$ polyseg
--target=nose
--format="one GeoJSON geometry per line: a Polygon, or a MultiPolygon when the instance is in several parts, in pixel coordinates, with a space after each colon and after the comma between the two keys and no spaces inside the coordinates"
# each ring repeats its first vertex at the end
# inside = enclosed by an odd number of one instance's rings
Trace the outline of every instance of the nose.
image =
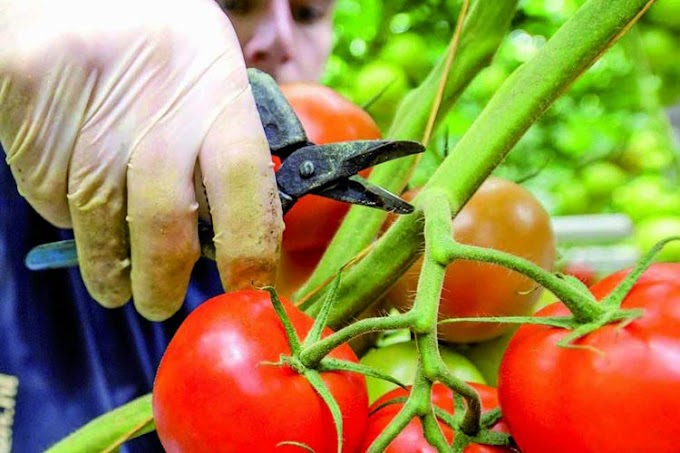
{"type": "Polygon", "coordinates": [[[258,68],[275,76],[277,69],[292,58],[294,21],[287,0],[270,0],[268,9],[255,28],[253,36],[243,48],[247,66],[258,68]]]}

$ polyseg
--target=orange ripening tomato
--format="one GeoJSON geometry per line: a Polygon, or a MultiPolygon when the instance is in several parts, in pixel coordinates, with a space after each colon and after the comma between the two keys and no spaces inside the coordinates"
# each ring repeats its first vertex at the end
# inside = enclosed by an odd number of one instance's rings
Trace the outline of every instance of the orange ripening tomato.
{"type": "MultiPolygon", "coordinates": [[[[516,183],[492,176],[485,181],[453,220],[454,239],[461,243],[495,249],[522,257],[548,270],[552,269],[556,255],[555,239],[548,213],[531,193],[516,183]]],[[[516,272],[494,264],[459,260],[450,264],[446,271],[441,297],[439,315],[440,319],[459,317],[502,316],[516,316],[529,315],[534,312],[541,292],[539,286],[530,279],[516,272]]],[[[466,322],[460,323],[440,324],[438,328],[439,337],[445,341],[457,343],[479,342],[497,337],[511,329],[511,325],[466,322]]],[[[401,309],[410,307],[416,290],[422,259],[419,259],[398,281],[387,294],[388,302],[401,309]]],[[[414,199],[417,189],[402,195],[407,200],[414,199]]]]}

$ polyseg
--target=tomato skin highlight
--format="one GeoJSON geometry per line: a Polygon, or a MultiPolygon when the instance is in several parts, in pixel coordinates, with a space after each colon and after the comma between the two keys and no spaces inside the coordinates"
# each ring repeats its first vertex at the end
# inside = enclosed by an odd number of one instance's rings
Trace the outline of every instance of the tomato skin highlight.
{"type": "MultiPolygon", "coordinates": [[[[380,409],[380,406],[393,399],[408,396],[411,388],[409,385],[407,389],[397,388],[382,396],[371,405],[367,431],[361,451],[366,451],[372,443],[403,407],[403,403],[397,403],[384,406],[380,409]]],[[[437,450],[427,442],[424,436],[421,420],[415,417],[406,427],[389,445],[384,453],[435,453],[437,450]]],[[[431,399],[433,404],[451,414],[455,413],[451,390],[441,383],[435,383],[432,388],[431,399]]],[[[476,390],[480,396],[483,412],[497,408],[499,404],[496,389],[487,385],[476,383],[468,383],[476,390]]],[[[464,453],[500,453],[514,451],[509,448],[477,444],[470,444],[464,449],[464,453]]],[[[447,441],[451,443],[454,437],[453,430],[440,420],[439,424],[447,441]]],[[[493,431],[508,433],[508,429],[502,419],[493,427],[493,431]]]]}
{"type": "MultiPolygon", "coordinates": [[[[505,418],[522,452],[599,452],[677,452],[680,429],[680,277],[680,264],[655,264],[649,268],[624,300],[622,308],[644,308],[644,315],[626,325],[614,324],[607,325],[573,343],[578,346],[587,346],[591,348],[565,348],[555,345],[569,333],[563,329],[534,325],[522,325],[512,339],[500,367],[499,396],[505,418]]],[[[590,289],[597,299],[604,298],[629,272],[621,271],[603,279],[590,289]]],[[[537,316],[567,315],[567,309],[559,302],[540,310],[537,316]]]]}
{"type": "MultiPolygon", "coordinates": [[[[555,239],[548,213],[533,195],[521,186],[510,181],[492,176],[485,181],[453,220],[453,236],[460,243],[490,248],[521,256],[548,270],[552,269],[556,255],[555,239]]],[[[494,264],[459,260],[447,266],[440,302],[439,319],[462,317],[487,316],[527,316],[533,313],[541,293],[540,288],[530,279],[516,272],[494,264]]],[[[438,335],[441,340],[454,343],[474,343],[498,337],[512,329],[513,325],[465,322],[438,325],[438,335]]],[[[386,298],[399,309],[409,308],[417,288],[417,282],[422,264],[422,257],[393,285],[386,298]]],[[[404,193],[404,199],[413,199],[418,191],[404,193]]]]}
{"type": "MultiPolygon", "coordinates": [[[[251,290],[228,293],[206,301],[186,318],[171,341],[160,363],[153,389],[153,409],[158,435],[167,452],[181,452],[300,451],[298,446],[276,446],[285,441],[301,442],[319,452],[335,452],[337,435],[329,409],[305,378],[287,366],[275,365],[281,354],[290,354],[290,349],[281,323],[273,309],[268,292],[251,290]]],[[[321,375],[343,412],[344,452],[355,452],[361,442],[367,419],[368,400],[364,376],[355,373],[343,372],[326,372],[321,375]]],[[[303,338],[312,326],[313,320],[286,301],[282,301],[299,337],[303,338]]],[[[331,352],[331,357],[358,362],[356,356],[346,344],[331,352]]]]}

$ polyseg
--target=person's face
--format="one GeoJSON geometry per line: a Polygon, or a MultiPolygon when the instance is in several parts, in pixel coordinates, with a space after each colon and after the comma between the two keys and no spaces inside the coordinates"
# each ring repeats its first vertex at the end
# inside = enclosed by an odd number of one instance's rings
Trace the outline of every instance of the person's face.
{"type": "Polygon", "coordinates": [[[318,82],[322,74],[331,49],[332,39],[332,17],[335,0],[216,0],[231,20],[243,50],[247,66],[260,69],[270,74],[280,83],[304,81],[318,82]]]}

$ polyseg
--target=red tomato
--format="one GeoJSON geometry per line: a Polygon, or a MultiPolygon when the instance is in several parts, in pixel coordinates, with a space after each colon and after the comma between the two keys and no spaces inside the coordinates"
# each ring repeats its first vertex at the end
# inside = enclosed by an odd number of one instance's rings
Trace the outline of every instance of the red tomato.
{"type": "MultiPolygon", "coordinates": [[[[546,269],[552,269],[556,254],[555,239],[548,213],[531,193],[519,185],[497,177],[489,177],[453,220],[454,238],[461,243],[496,249],[526,258],[546,269]]],[[[484,316],[511,316],[530,315],[534,310],[540,296],[540,291],[532,280],[518,273],[497,265],[470,261],[455,261],[447,268],[440,303],[440,318],[484,316]]],[[[439,335],[442,340],[459,343],[479,342],[500,336],[513,326],[484,323],[456,323],[439,325],[439,335]]],[[[400,308],[407,308],[411,305],[417,286],[422,260],[418,260],[412,267],[389,291],[387,299],[400,308]]],[[[417,194],[417,190],[404,193],[404,199],[412,199],[417,194]]]]}
{"type": "MultiPolygon", "coordinates": [[[[153,389],[153,410],[158,434],[167,452],[192,452],[299,451],[300,447],[277,446],[288,441],[303,443],[317,452],[335,452],[337,438],[330,410],[305,378],[287,366],[274,365],[282,355],[291,353],[281,322],[275,313],[268,292],[251,290],[234,292],[218,296],[203,303],[186,318],[171,341],[160,363],[153,389]]],[[[342,410],[344,452],[354,452],[359,447],[367,420],[368,401],[365,380],[361,374],[346,372],[328,372],[321,375],[342,410]]],[[[287,312],[300,338],[304,338],[314,321],[287,301],[283,301],[287,312]]],[[[331,357],[357,362],[357,357],[346,344],[331,352],[331,357]]]]}
{"type": "MultiPolygon", "coordinates": [[[[622,308],[642,308],[644,315],[626,325],[612,324],[602,327],[573,343],[587,348],[564,348],[556,344],[570,333],[565,329],[534,325],[522,325],[512,339],[500,367],[499,396],[505,419],[521,450],[526,453],[549,452],[607,453],[612,452],[677,452],[680,429],[680,283],[680,264],[656,264],[649,268],[623,301],[622,308]]],[[[621,271],[606,278],[590,288],[597,299],[601,299],[621,281],[629,271],[621,271]]],[[[539,311],[538,316],[565,315],[569,313],[562,303],[555,303],[539,311]]]]}
{"type": "Polygon", "coordinates": [[[571,262],[566,264],[562,272],[566,274],[574,276],[587,286],[590,286],[596,283],[598,278],[596,270],[592,266],[587,263],[571,262]]]}
{"type": "MultiPolygon", "coordinates": [[[[301,122],[310,141],[321,144],[352,140],[368,140],[381,138],[381,132],[371,116],[358,106],[330,88],[321,85],[309,83],[282,84],[281,90],[301,122]]],[[[299,200],[284,218],[286,226],[283,236],[283,248],[288,252],[307,250],[323,250],[327,246],[349,208],[348,204],[313,195],[309,195],[299,200]]]]}
{"type": "MultiPolygon", "coordinates": [[[[361,451],[366,451],[372,443],[392,420],[402,407],[403,403],[390,404],[378,409],[382,405],[392,399],[409,396],[410,386],[406,389],[398,388],[382,396],[371,405],[368,425],[362,449],[361,451]]],[[[409,453],[413,452],[428,453],[437,451],[425,439],[420,419],[414,418],[406,427],[392,442],[384,453],[409,453]]],[[[452,414],[454,413],[454,404],[451,390],[440,383],[435,383],[432,390],[432,404],[452,414]]],[[[491,410],[498,407],[498,400],[495,388],[476,383],[469,383],[480,395],[483,411],[491,410]]],[[[476,444],[472,444],[465,448],[465,453],[496,453],[513,451],[508,448],[476,444]]],[[[453,430],[447,425],[440,421],[440,426],[448,442],[452,442],[454,435],[453,430]]],[[[505,424],[501,419],[494,427],[492,431],[509,433],[505,424]]]]}

